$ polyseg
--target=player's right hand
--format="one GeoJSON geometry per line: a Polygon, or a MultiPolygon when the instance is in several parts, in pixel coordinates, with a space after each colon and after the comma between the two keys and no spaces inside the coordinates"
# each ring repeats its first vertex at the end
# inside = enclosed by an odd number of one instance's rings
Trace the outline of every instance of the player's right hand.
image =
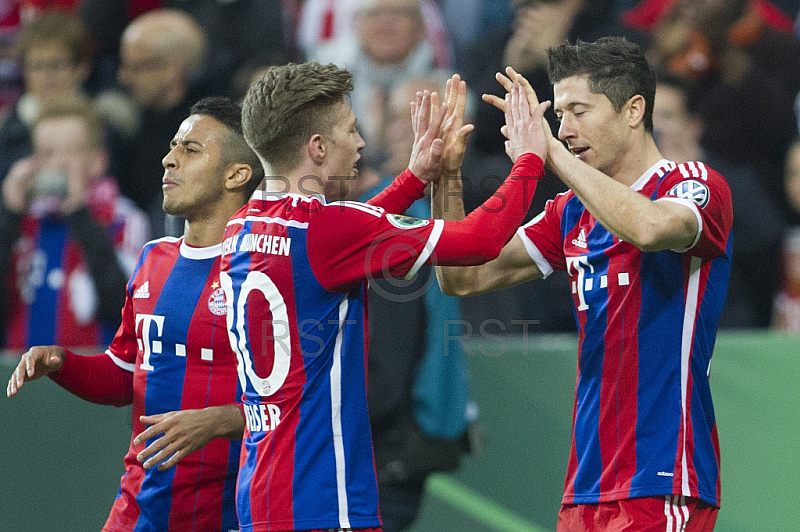
{"type": "Polygon", "coordinates": [[[23,354],[7,385],[7,396],[11,397],[17,394],[19,389],[22,388],[25,382],[36,380],[60,369],[63,365],[65,354],[64,349],[58,346],[34,346],[30,350],[23,354]]]}
{"type": "Polygon", "coordinates": [[[529,102],[524,93],[524,89],[519,81],[515,80],[512,87],[506,96],[504,110],[506,122],[505,132],[508,139],[505,143],[506,152],[512,161],[516,161],[518,157],[524,153],[533,153],[539,156],[544,163],[547,159],[548,143],[545,131],[546,127],[543,118],[543,113],[550,105],[549,101],[539,103],[532,110],[529,106],[529,102]]]}

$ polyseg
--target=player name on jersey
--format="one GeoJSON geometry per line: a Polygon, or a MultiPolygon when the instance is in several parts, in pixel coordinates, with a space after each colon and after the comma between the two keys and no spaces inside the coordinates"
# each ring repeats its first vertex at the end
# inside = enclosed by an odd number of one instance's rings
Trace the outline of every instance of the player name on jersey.
{"type": "Polygon", "coordinates": [[[223,243],[223,255],[227,255],[237,250],[241,252],[258,252],[267,254],[289,256],[291,242],[291,238],[277,235],[268,235],[256,233],[247,233],[242,236],[240,245],[239,242],[239,233],[233,236],[225,239],[223,243]]]}
{"type": "Polygon", "coordinates": [[[280,422],[281,411],[277,404],[257,404],[259,405],[244,404],[244,411],[248,428],[250,432],[264,432],[273,430],[280,422]]]}

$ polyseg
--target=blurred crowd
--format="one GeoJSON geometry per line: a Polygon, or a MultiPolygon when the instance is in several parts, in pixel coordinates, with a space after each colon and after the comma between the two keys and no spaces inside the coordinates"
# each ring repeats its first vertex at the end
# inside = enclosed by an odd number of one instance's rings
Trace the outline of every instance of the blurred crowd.
{"type": "MultiPolygon", "coordinates": [[[[721,328],[772,328],[800,332],[800,98],[800,0],[33,0],[0,0],[0,216],[2,293],[10,303],[0,314],[5,346],[64,340],[30,335],[14,308],[58,303],[57,312],[70,313],[70,327],[96,327],[80,337],[93,346],[102,342],[104,328],[114,331],[119,298],[137,252],[146,239],[181,235],[183,221],[165,216],[161,208],[162,161],[174,133],[194,102],[207,95],[225,95],[241,101],[251,81],[271,65],[309,60],[340,65],[353,72],[355,85],[351,100],[365,144],[359,183],[350,197],[356,199],[404,168],[411,135],[407,104],[416,89],[440,87],[449,73],[460,72],[470,90],[469,118],[475,125],[463,170],[467,211],[491,195],[512,166],[502,149],[502,115],[479,99],[482,92],[500,94],[493,74],[509,64],[529,79],[542,100],[553,98],[546,72],[546,49],[567,39],[591,41],[605,35],[623,35],[643,46],[659,75],[654,121],[656,141],[666,158],[679,162],[701,159],[729,180],[734,202],[733,269],[721,328]],[[50,267],[52,256],[67,257],[50,267]]],[[[479,333],[573,332],[575,325],[568,284],[556,273],[545,280],[459,301],[461,316],[479,333]]],[[[540,184],[528,219],[540,211],[546,201],[565,189],[552,175],[540,184]]],[[[556,133],[555,114],[546,115],[556,133]]]]}

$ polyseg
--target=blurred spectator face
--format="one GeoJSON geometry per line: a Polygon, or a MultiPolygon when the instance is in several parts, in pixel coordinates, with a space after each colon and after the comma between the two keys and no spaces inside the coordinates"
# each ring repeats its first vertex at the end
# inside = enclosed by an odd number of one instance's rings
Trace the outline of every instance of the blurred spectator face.
{"type": "Polygon", "coordinates": [[[132,99],[141,107],[147,109],[160,109],[164,101],[164,97],[170,90],[170,86],[174,83],[184,83],[176,69],[159,50],[140,33],[132,35],[126,33],[123,37],[120,51],[121,61],[118,77],[121,84],[126,87],[132,99]]]}
{"type": "Polygon", "coordinates": [[[393,65],[402,62],[424,37],[424,25],[420,13],[419,0],[367,0],[360,11],[359,26],[359,41],[366,54],[379,65],[393,65]]]}
{"type": "Polygon", "coordinates": [[[42,43],[30,48],[23,58],[23,72],[26,90],[30,94],[43,101],[52,100],[61,96],[78,92],[88,72],[87,66],[75,63],[68,50],[56,41],[42,43]]]}
{"type": "Polygon", "coordinates": [[[670,85],[658,84],[656,92],[653,111],[653,134],[659,149],[665,158],[678,162],[685,162],[691,158],[696,151],[700,136],[700,121],[689,114],[685,95],[680,88],[670,85]]]}
{"type": "Polygon", "coordinates": [[[785,165],[785,189],[789,203],[796,212],[800,213],[800,141],[795,141],[791,146],[788,152],[785,165]]]}
{"type": "Polygon", "coordinates": [[[69,175],[69,179],[80,179],[90,181],[100,176],[105,172],[105,153],[92,137],[85,121],[79,117],[64,116],[43,119],[37,123],[33,132],[33,142],[34,154],[43,170],[62,171],[69,175]]]}

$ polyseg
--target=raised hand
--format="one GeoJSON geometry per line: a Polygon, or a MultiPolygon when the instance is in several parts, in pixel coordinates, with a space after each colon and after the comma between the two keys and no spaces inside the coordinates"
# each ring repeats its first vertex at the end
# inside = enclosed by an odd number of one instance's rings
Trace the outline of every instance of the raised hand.
{"type": "Polygon", "coordinates": [[[14,163],[2,184],[2,198],[6,207],[13,212],[19,213],[23,213],[27,210],[30,198],[29,197],[31,191],[35,185],[37,172],[41,169],[41,163],[36,157],[27,157],[14,163]]]}
{"type": "Polygon", "coordinates": [[[469,135],[474,128],[473,124],[463,124],[467,97],[466,83],[462,80],[458,74],[454,74],[451,79],[447,81],[445,93],[445,102],[446,112],[442,129],[442,137],[444,144],[442,172],[444,176],[453,176],[458,174],[463,160],[469,135]]]}
{"type": "Polygon", "coordinates": [[[549,131],[549,127],[543,119],[544,112],[550,105],[549,101],[538,103],[532,112],[522,86],[519,82],[513,82],[510,92],[506,95],[504,108],[506,122],[505,133],[508,139],[505,143],[505,149],[512,161],[516,161],[518,157],[524,153],[533,153],[537,155],[545,162],[547,158],[548,140],[545,131],[549,131]]]}
{"type": "Polygon", "coordinates": [[[417,92],[416,101],[411,103],[412,125],[415,137],[409,164],[410,171],[424,183],[428,183],[438,178],[441,174],[443,161],[444,143],[441,137],[441,128],[447,110],[444,105],[440,105],[437,92],[431,93],[427,90],[423,92],[417,92]]]}
{"type": "Polygon", "coordinates": [[[45,376],[50,373],[57,371],[62,367],[65,355],[64,349],[58,346],[35,346],[23,354],[16,368],[10,378],[7,387],[7,396],[10,397],[16,395],[26,382],[35,380],[45,376]]]}
{"type": "MultiPolygon", "coordinates": [[[[494,75],[496,79],[508,93],[511,89],[515,81],[519,82],[523,88],[528,101],[529,107],[533,110],[539,103],[538,98],[534,90],[526,78],[517,72],[510,66],[505,68],[506,76],[499,72],[494,75]]],[[[482,100],[492,105],[501,111],[505,111],[505,99],[497,96],[489,94],[482,94],[482,100]]]]}
{"type": "MultiPolygon", "coordinates": [[[[508,93],[512,88],[515,81],[520,84],[525,95],[530,109],[534,109],[539,105],[539,101],[535,91],[526,78],[515,71],[512,67],[508,66],[505,70],[507,75],[498,72],[494,75],[496,79],[504,88],[508,93]]],[[[505,99],[491,94],[482,94],[482,100],[492,105],[501,111],[505,111],[505,99]]],[[[548,143],[553,137],[549,124],[545,123],[545,133],[548,143]]],[[[504,127],[500,131],[508,138],[504,127]]]]}

